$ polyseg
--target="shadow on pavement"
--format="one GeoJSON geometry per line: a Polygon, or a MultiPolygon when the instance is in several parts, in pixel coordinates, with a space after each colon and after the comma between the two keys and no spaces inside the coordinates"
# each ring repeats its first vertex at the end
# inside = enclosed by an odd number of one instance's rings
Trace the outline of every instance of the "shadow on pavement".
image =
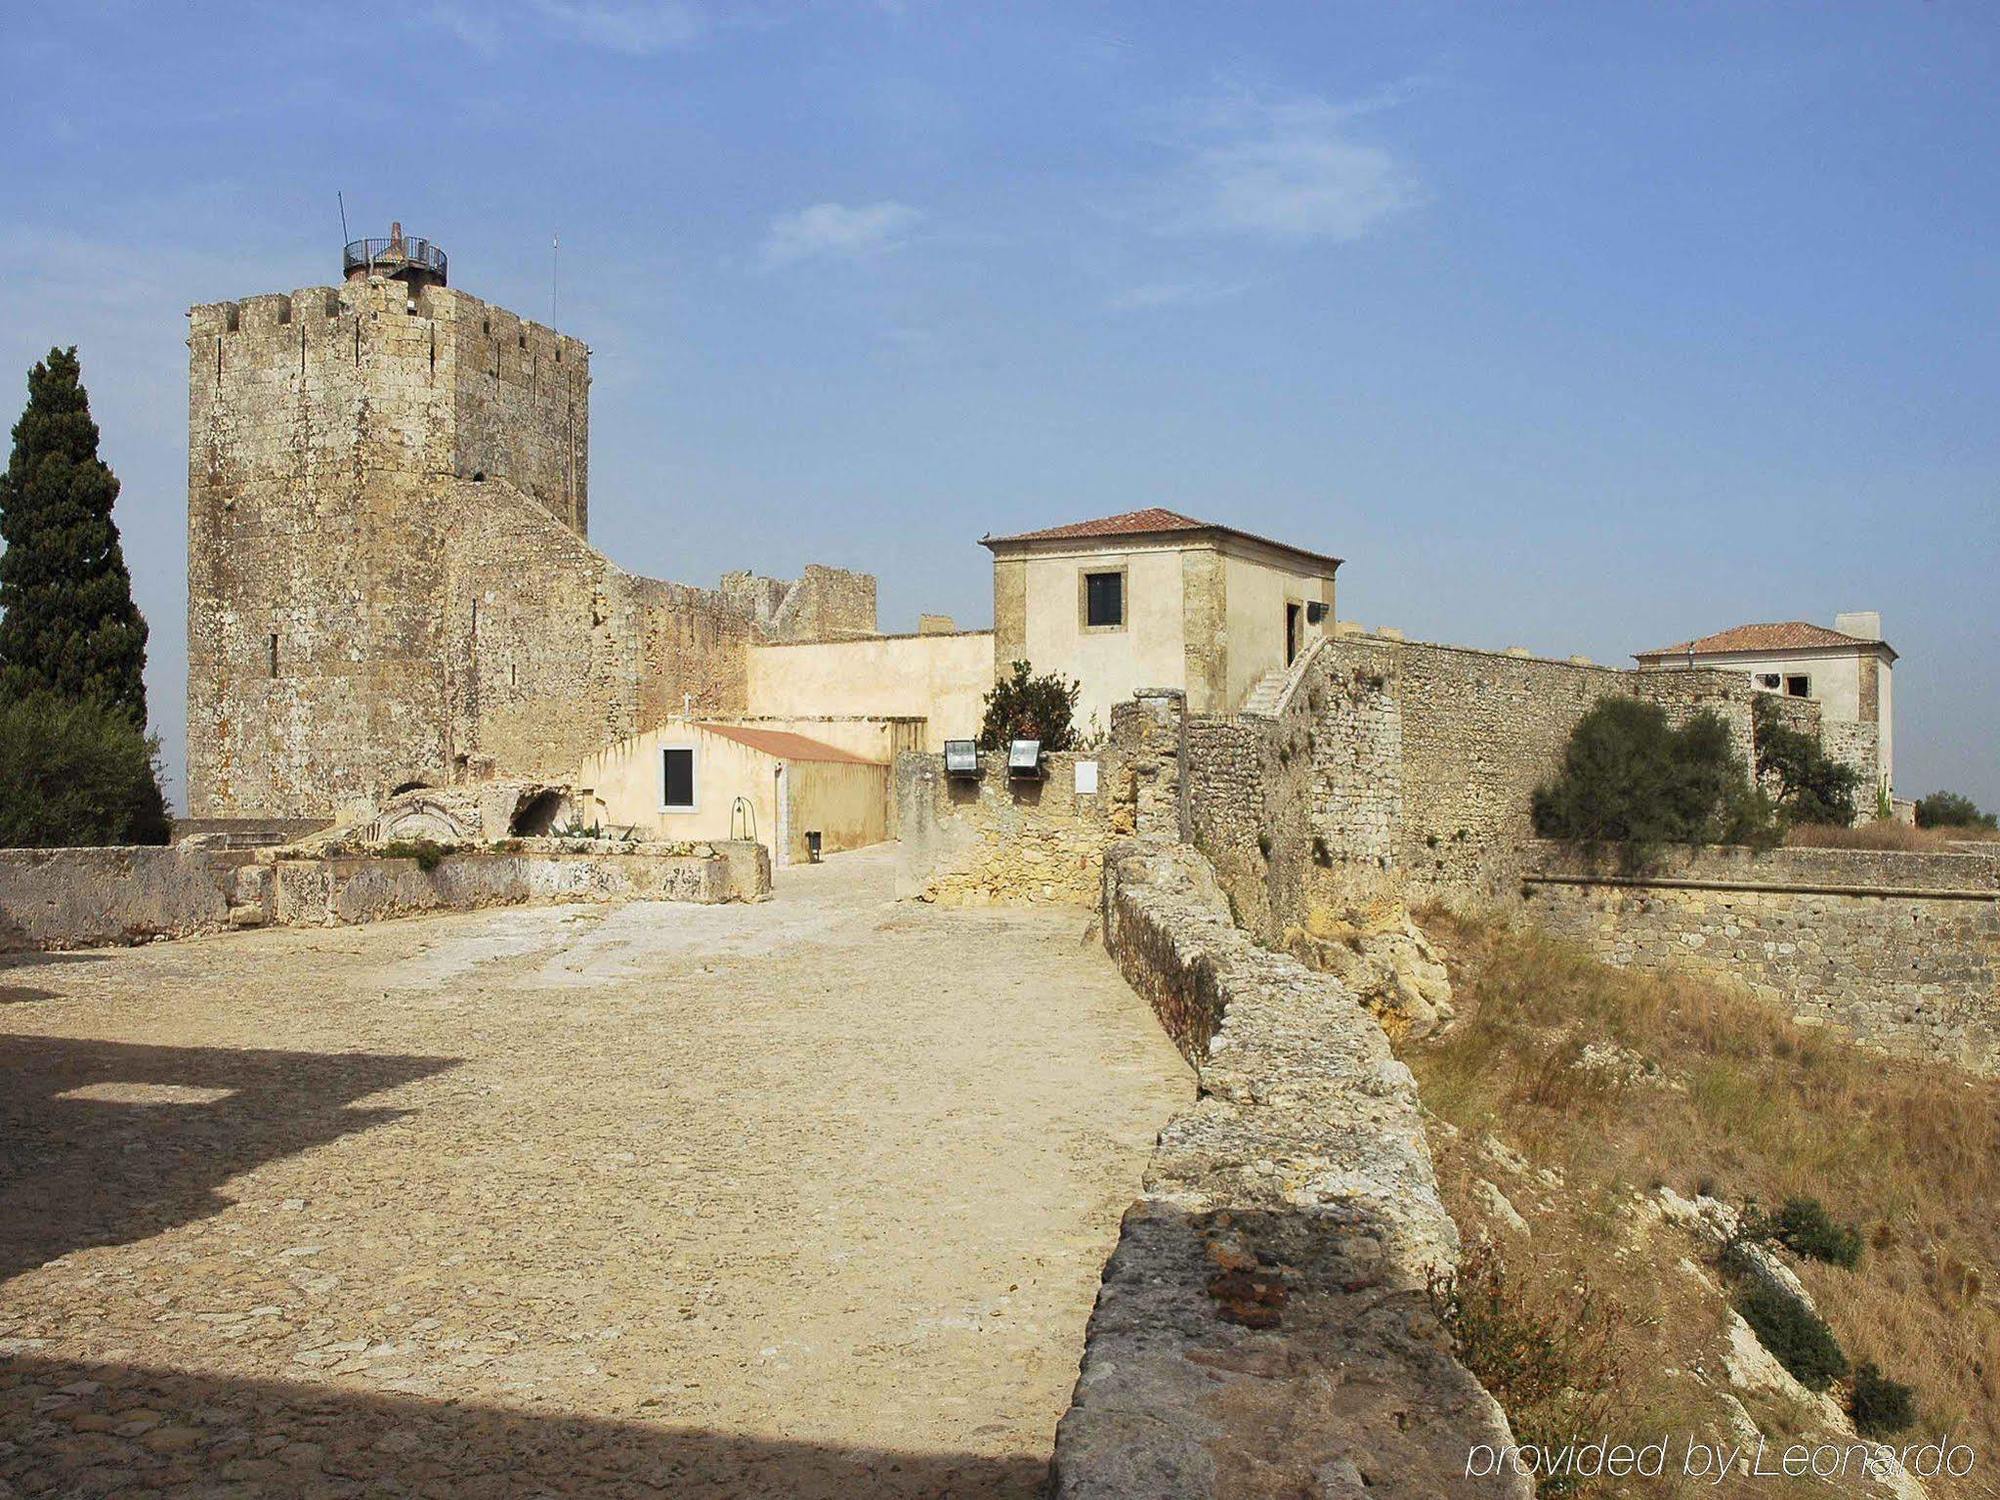
{"type": "Polygon", "coordinates": [[[81,1248],[132,1242],[214,1214],[229,1205],[219,1185],[263,1163],[399,1118],[405,1110],[354,1107],[352,1101],[455,1067],[450,1058],[154,1046],[0,1033],[0,1280],[81,1248]]]}
{"type": "Polygon", "coordinates": [[[431,1401],[306,1383],[228,1379],[168,1370],[47,1360],[28,1354],[0,1360],[0,1426],[14,1446],[0,1445],[0,1478],[24,1494],[166,1493],[336,1500],[350,1496],[511,1497],[793,1497],[797,1500],[847,1500],[851,1497],[959,1497],[963,1500],[1030,1500],[1048,1475],[1045,1459],[833,1446],[654,1423],[431,1401]]]}

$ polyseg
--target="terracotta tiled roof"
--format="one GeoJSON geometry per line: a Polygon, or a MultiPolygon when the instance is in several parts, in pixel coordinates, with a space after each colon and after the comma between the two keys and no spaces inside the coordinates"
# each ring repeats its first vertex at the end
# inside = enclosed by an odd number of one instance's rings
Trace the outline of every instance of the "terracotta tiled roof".
{"type": "Polygon", "coordinates": [[[1160,507],[1143,509],[1071,524],[1000,537],[987,536],[981,539],[983,545],[1053,540],[1082,540],[1159,534],[1186,531],[1203,531],[1229,534],[1336,566],[1342,560],[1224,525],[1200,520],[1160,507]]]}
{"type": "Polygon", "coordinates": [[[715,723],[701,723],[698,728],[783,760],[880,765],[864,756],[792,732],[715,723]]]}
{"type": "Polygon", "coordinates": [[[1637,659],[1676,655],[1763,651],[1779,651],[1825,647],[1859,646],[1883,644],[1802,621],[1742,625],[1698,639],[1635,654],[1637,659]]]}
{"type": "Polygon", "coordinates": [[[1210,524],[1163,508],[1151,507],[1130,512],[988,540],[1006,542],[1076,538],[1108,537],[1188,530],[1210,529],[1210,524]]]}

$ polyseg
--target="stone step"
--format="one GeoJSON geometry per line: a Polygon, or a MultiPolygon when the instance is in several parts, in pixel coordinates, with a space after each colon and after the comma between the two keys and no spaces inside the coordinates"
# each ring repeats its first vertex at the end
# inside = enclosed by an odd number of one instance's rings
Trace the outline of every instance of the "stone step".
{"type": "Polygon", "coordinates": [[[1244,714],[1268,717],[1275,714],[1281,701],[1288,674],[1285,670],[1275,669],[1260,678],[1246,698],[1240,710],[1244,714]]]}

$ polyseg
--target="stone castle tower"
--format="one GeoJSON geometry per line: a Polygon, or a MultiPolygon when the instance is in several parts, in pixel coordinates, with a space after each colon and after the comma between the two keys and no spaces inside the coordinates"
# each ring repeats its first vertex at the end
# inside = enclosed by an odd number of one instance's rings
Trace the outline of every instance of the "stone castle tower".
{"type": "MultiPolygon", "coordinates": [[[[443,785],[495,776],[562,777],[595,749],[689,707],[715,714],[743,710],[743,645],[772,631],[740,587],[723,593],[641,578],[619,569],[587,545],[589,349],[582,343],[448,286],[444,253],[396,228],[390,237],[347,246],[344,284],[195,307],[189,314],[189,811],[196,817],[326,816],[408,785],[443,785]]],[[[796,584],[790,617],[827,632],[873,632],[874,579],[815,566],[796,584]]]]}

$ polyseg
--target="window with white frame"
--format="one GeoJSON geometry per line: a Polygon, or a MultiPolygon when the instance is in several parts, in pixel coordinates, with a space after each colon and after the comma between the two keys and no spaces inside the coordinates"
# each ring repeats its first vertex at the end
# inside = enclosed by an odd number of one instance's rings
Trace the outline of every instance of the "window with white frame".
{"type": "Polygon", "coordinates": [[[669,746],[662,749],[662,810],[688,812],[696,809],[695,750],[690,746],[669,746]]]}

